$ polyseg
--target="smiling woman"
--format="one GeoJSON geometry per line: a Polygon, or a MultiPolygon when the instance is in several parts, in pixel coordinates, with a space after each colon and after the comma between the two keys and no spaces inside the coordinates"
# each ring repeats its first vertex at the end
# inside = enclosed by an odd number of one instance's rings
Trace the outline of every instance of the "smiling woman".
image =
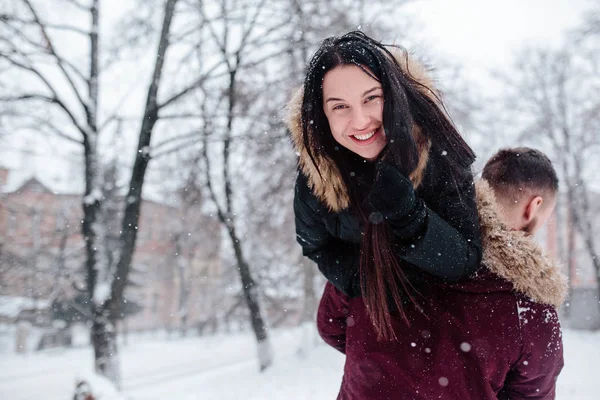
{"type": "Polygon", "coordinates": [[[478,269],[481,252],[471,166],[475,156],[450,121],[423,68],[399,48],[384,46],[360,32],[352,32],[342,36],[326,39],[311,60],[303,87],[291,102],[288,124],[298,153],[300,167],[294,203],[297,237],[305,255],[315,261],[326,278],[346,295],[363,297],[378,336],[385,339],[394,339],[390,309],[406,320],[405,306],[415,303],[417,280],[413,275],[420,270],[442,279],[456,280],[478,269]]]}

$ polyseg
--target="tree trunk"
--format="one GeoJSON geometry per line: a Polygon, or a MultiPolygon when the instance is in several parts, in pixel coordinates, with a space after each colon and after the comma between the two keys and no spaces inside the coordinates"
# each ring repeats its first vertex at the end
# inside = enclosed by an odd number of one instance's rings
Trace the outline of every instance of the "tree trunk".
{"type": "Polygon", "coordinates": [[[301,319],[302,322],[315,322],[315,315],[317,308],[317,304],[318,300],[314,285],[315,274],[315,264],[312,262],[307,262],[305,256],[301,261],[304,273],[303,276],[304,301],[301,319]]]}
{"type": "Polygon", "coordinates": [[[122,321],[122,328],[123,326],[122,333],[123,345],[126,346],[128,345],[129,332],[128,321],[127,317],[124,315],[123,314],[122,321]]]}
{"type": "Polygon", "coordinates": [[[178,0],[169,0],[165,7],[165,12],[152,80],[149,89],[139,137],[138,148],[131,177],[122,223],[116,272],[108,262],[108,254],[99,254],[99,249],[104,249],[105,231],[97,232],[100,227],[97,223],[102,198],[100,176],[100,168],[97,151],[96,119],[98,88],[97,70],[98,40],[97,36],[98,16],[98,0],[94,0],[92,11],[94,23],[91,35],[92,45],[92,75],[90,82],[90,94],[94,99],[92,108],[88,116],[88,124],[92,124],[94,135],[84,142],[86,166],[86,196],[84,200],[84,220],[83,229],[86,240],[88,285],[93,306],[92,340],[95,358],[95,371],[107,378],[120,388],[120,376],[116,335],[116,319],[127,281],[136,241],[142,190],[147,166],[150,160],[148,149],[153,129],[158,118],[157,95],[166,52],[169,45],[168,36],[175,6],[178,0]],[[103,285],[109,285],[110,296],[97,296],[99,283],[103,285]],[[97,267],[100,261],[102,268],[97,267]]]}
{"type": "Polygon", "coordinates": [[[107,378],[120,388],[120,376],[114,319],[109,309],[111,303],[106,296],[99,294],[99,283],[104,284],[110,281],[110,267],[107,256],[104,252],[106,239],[104,230],[99,225],[99,217],[102,207],[102,175],[97,146],[98,136],[97,119],[99,88],[98,90],[99,64],[99,0],[93,0],[90,10],[92,20],[90,34],[90,58],[88,86],[89,103],[85,107],[88,131],[84,136],[85,181],[86,185],[83,204],[84,218],[82,226],[83,233],[86,244],[86,257],[87,285],[91,308],[92,322],[91,340],[94,348],[95,372],[107,378]]]}
{"type": "Polygon", "coordinates": [[[111,312],[105,308],[100,308],[95,311],[92,325],[91,338],[94,350],[95,368],[96,373],[100,374],[108,379],[112,382],[120,389],[120,371],[118,359],[117,339],[115,326],[113,322],[114,319],[111,312]]]}
{"type": "Polygon", "coordinates": [[[122,224],[120,239],[121,249],[116,273],[117,279],[115,279],[111,291],[113,300],[119,304],[125,288],[137,237],[137,229],[141,204],[141,196],[147,168],[150,158],[149,149],[152,133],[155,125],[159,118],[158,111],[157,96],[163,69],[166,52],[169,46],[169,33],[175,7],[178,0],[168,0],[165,6],[165,11],[152,79],[147,96],[145,109],[140,130],[137,152],[130,181],[122,224]]]}
{"type": "Polygon", "coordinates": [[[318,298],[315,291],[314,282],[316,273],[315,269],[315,265],[312,261],[308,261],[304,256],[300,261],[304,273],[303,278],[304,300],[300,323],[301,323],[301,341],[298,350],[298,354],[302,357],[306,356],[310,350],[318,340],[316,333],[316,315],[318,302],[318,298]]]}
{"type": "MultiPolygon", "coordinates": [[[[232,212],[233,192],[229,168],[230,148],[234,118],[234,112],[236,101],[236,80],[237,68],[240,64],[241,48],[236,54],[234,66],[227,62],[229,69],[229,85],[227,93],[228,109],[227,123],[223,143],[223,166],[222,173],[224,184],[224,195],[225,205],[224,210],[217,200],[215,191],[212,185],[210,174],[210,161],[207,150],[207,136],[204,136],[203,156],[207,166],[205,171],[207,184],[212,200],[216,206],[219,219],[226,228],[232,243],[240,275],[245,300],[250,313],[250,321],[257,341],[259,366],[261,372],[272,365],[273,351],[268,335],[265,320],[261,312],[260,298],[257,285],[251,275],[250,267],[244,256],[240,241],[235,229],[235,219],[232,212]]],[[[204,125],[205,130],[209,125],[204,125]]],[[[227,30],[224,35],[227,37],[227,30]]]]}
{"type": "Polygon", "coordinates": [[[595,272],[596,283],[597,293],[597,300],[598,310],[600,314],[600,263],[599,256],[594,247],[593,238],[587,237],[585,241],[588,252],[590,254],[595,272]]]}
{"type": "Polygon", "coordinates": [[[567,218],[567,207],[565,204],[565,199],[561,196],[556,196],[558,197],[556,206],[554,211],[555,215],[555,227],[557,235],[556,241],[557,257],[558,261],[563,265],[567,265],[566,244],[563,236],[565,231],[564,226],[568,223],[567,218]]]}
{"type": "Polygon", "coordinates": [[[569,283],[568,288],[568,307],[565,308],[565,313],[568,318],[571,314],[571,310],[573,298],[573,290],[574,292],[573,284],[576,274],[576,258],[575,253],[576,249],[575,232],[575,226],[572,193],[568,192],[567,195],[568,199],[567,208],[567,222],[566,226],[567,232],[567,256],[568,278],[569,283]]]}
{"type": "Polygon", "coordinates": [[[178,314],[179,320],[179,328],[181,337],[185,337],[187,333],[188,305],[187,302],[188,295],[186,277],[187,263],[186,254],[184,257],[181,241],[182,239],[180,234],[176,239],[177,269],[178,270],[179,290],[178,314]]]}
{"type": "Polygon", "coordinates": [[[250,312],[250,321],[257,341],[258,351],[258,355],[260,371],[264,371],[267,368],[272,365],[273,352],[271,344],[268,336],[267,329],[261,310],[258,286],[251,276],[250,268],[243,255],[242,249],[234,227],[229,224],[228,232],[233,244],[235,256],[237,262],[244,294],[245,300],[250,312]]]}

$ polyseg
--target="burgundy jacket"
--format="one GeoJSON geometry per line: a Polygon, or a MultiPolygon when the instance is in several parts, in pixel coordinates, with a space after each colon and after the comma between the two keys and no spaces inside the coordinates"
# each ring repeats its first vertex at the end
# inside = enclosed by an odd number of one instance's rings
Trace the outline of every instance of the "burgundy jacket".
{"type": "Polygon", "coordinates": [[[418,301],[424,312],[409,304],[405,309],[410,321],[410,327],[398,317],[394,323],[397,341],[379,341],[361,297],[350,299],[328,282],[318,309],[317,324],[320,335],[326,342],[346,355],[344,374],[338,399],[381,399],[554,399],[556,380],[563,366],[561,330],[555,307],[565,298],[565,279],[545,257],[537,245],[522,233],[507,230],[498,220],[489,188],[478,182],[477,198],[482,232],[484,266],[476,277],[456,283],[445,283],[430,276],[419,287],[418,301]]]}
{"type": "Polygon", "coordinates": [[[425,309],[424,314],[410,306],[406,308],[411,324],[409,328],[399,317],[395,322],[397,341],[378,341],[361,296],[351,299],[327,282],[319,308],[317,320],[319,333],[324,340],[347,356],[340,392],[338,399],[524,399],[554,399],[556,379],[563,366],[562,344],[560,326],[555,310],[552,306],[535,303],[524,296],[513,293],[511,284],[488,272],[483,272],[477,279],[463,284],[443,285],[428,285],[421,306],[425,309]]]}

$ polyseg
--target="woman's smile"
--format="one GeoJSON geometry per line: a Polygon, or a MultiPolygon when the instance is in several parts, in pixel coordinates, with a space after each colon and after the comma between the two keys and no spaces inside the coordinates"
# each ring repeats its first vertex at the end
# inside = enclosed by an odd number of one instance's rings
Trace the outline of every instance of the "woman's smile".
{"type": "Polygon", "coordinates": [[[366,146],[370,145],[375,142],[376,142],[379,137],[383,132],[381,127],[376,129],[369,132],[358,134],[347,136],[355,143],[360,146],[366,146]]]}

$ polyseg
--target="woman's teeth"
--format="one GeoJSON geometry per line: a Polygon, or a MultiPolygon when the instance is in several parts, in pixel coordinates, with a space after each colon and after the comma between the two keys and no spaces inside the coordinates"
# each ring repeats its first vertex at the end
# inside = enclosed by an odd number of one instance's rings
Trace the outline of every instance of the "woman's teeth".
{"type": "Polygon", "coordinates": [[[363,135],[354,135],[355,138],[359,140],[367,140],[371,138],[375,133],[375,131],[373,131],[363,135]]]}

